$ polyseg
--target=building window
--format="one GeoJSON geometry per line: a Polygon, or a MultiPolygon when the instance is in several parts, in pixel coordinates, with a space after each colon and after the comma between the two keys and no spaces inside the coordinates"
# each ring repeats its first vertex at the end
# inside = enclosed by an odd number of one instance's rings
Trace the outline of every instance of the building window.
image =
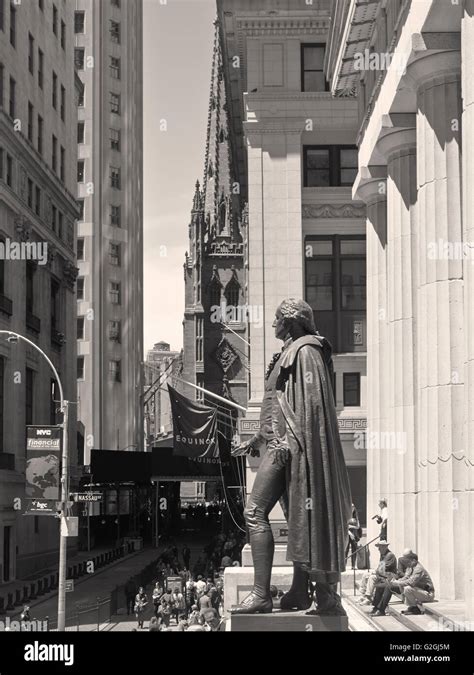
{"type": "Polygon", "coordinates": [[[366,244],[364,236],[333,236],[307,237],[305,243],[305,289],[306,299],[314,311],[316,328],[332,343],[335,353],[365,351],[366,347],[364,332],[366,309],[366,244]]]}
{"type": "Polygon", "coordinates": [[[38,0],[39,9],[42,11],[44,11],[44,0],[38,0]]]}
{"type": "Polygon", "coordinates": [[[109,380],[116,382],[121,382],[121,360],[109,360],[109,380]]]}
{"type": "Polygon", "coordinates": [[[84,238],[78,238],[77,241],[77,260],[79,261],[83,261],[84,259],[85,246],[85,242],[84,238]]]}
{"type": "Polygon", "coordinates": [[[59,238],[63,239],[63,229],[64,217],[62,212],[60,211],[58,211],[58,234],[59,238]]]}
{"type": "Polygon", "coordinates": [[[0,147],[0,180],[4,181],[5,175],[4,162],[5,154],[4,149],[0,147]]]}
{"type": "Polygon", "coordinates": [[[120,70],[121,70],[120,62],[120,58],[115,57],[111,56],[110,59],[109,71],[112,79],[120,80],[121,76],[120,70]]]}
{"type": "Polygon", "coordinates": [[[58,79],[57,75],[53,70],[52,79],[52,105],[54,109],[57,109],[57,101],[58,79]]]}
{"type": "Polygon", "coordinates": [[[37,216],[41,216],[41,189],[37,186],[35,190],[35,212],[37,216]]]}
{"type": "Polygon", "coordinates": [[[82,86],[81,90],[77,93],[77,107],[84,107],[85,103],[85,86],[82,86]]]}
{"type": "Polygon", "coordinates": [[[110,109],[111,113],[115,114],[120,115],[121,109],[121,104],[120,95],[112,92],[110,92],[110,109]]]}
{"type": "Polygon", "coordinates": [[[61,181],[65,182],[65,162],[66,164],[65,156],[65,148],[61,146],[60,153],[60,177],[61,181]]]}
{"type": "Polygon", "coordinates": [[[301,84],[303,92],[327,91],[328,87],[325,77],[323,68],[325,51],[325,45],[317,44],[301,44],[301,84]]]}
{"type": "Polygon", "coordinates": [[[85,362],[84,356],[81,356],[77,358],[77,379],[80,380],[84,380],[84,360],[85,362]]]}
{"type": "Polygon", "coordinates": [[[58,141],[57,139],[53,134],[52,139],[52,168],[55,173],[57,173],[57,161],[58,141]]]}
{"type": "Polygon", "coordinates": [[[85,176],[85,162],[84,160],[80,160],[77,164],[77,182],[82,183],[84,182],[85,176]]]}
{"type": "Polygon", "coordinates": [[[6,156],[6,181],[7,185],[11,188],[13,187],[13,159],[8,153],[6,156]]]}
{"type": "Polygon", "coordinates": [[[44,54],[39,48],[38,53],[38,85],[42,90],[43,88],[44,76],[44,54]]]}
{"type": "Polygon", "coordinates": [[[33,138],[34,130],[33,128],[34,124],[33,120],[34,116],[34,109],[32,104],[28,102],[28,139],[32,144],[33,142],[33,138]]]}
{"type": "Polygon", "coordinates": [[[204,323],[203,318],[196,317],[196,362],[202,362],[204,354],[203,353],[203,331],[204,323]]]}
{"type": "Polygon", "coordinates": [[[64,21],[62,19],[61,24],[61,46],[64,51],[66,48],[66,25],[64,21]]]}
{"type": "Polygon", "coordinates": [[[360,406],[360,373],[343,373],[343,393],[344,401],[343,399],[344,406],[360,406]]]}
{"type": "Polygon", "coordinates": [[[58,11],[56,5],[53,4],[52,13],[53,11],[52,22],[52,28],[53,32],[57,37],[58,33],[58,11]]]}
{"type": "Polygon", "coordinates": [[[85,338],[85,318],[83,317],[78,317],[77,320],[77,339],[80,340],[84,340],[85,338]]]}
{"type": "Polygon", "coordinates": [[[42,117],[38,115],[37,126],[37,149],[39,154],[42,155],[43,153],[43,132],[44,124],[43,119],[42,117]]]}
{"type": "Polygon", "coordinates": [[[118,44],[120,44],[120,23],[113,20],[111,20],[110,23],[110,36],[111,42],[118,44]]]}
{"type": "Polygon", "coordinates": [[[77,279],[77,300],[80,301],[84,300],[84,284],[85,278],[81,277],[77,279]]]}
{"type": "Polygon", "coordinates": [[[121,322],[113,320],[109,321],[108,332],[109,339],[116,342],[121,343],[121,322]]]}
{"type": "Polygon", "coordinates": [[[304,187],[352,186],[357,174],[358,158],[356,146],[305,146],[303,154],[304,168],[304,187]]]}
{"type": "Polygon", "coordinates": [[[224,294],[226,299],[227,306],[238,307],[239,303],[239,297],[240,287],[238,281],[233,276],[225,288],[224,294]]]}
{"type": "Polygon", "coordinates": [[[120,244],[110,243],[109,246],[109,261],[111,265],[117,266],[121,266],[121,248],[120,244]]]}
{"type": "Polygon", "coordinates": [[[119,282],[110,282],[109,291],[109,295],[111,303],[117,305],[121,305],[121,287],[119,282]]]}
{"type": "Polygon", "coordinates": [[[16,9],[13,4],[12,2],[10,5],[10,42],[11,44],[15,49],[16,45],[16,9]]]}
{"type": "Polygon", "coordinates": [[[111,205],[110,218],[110,224],[113,226],[117,227],[121,227],[121,207],[119,206],[111,205]]]}
{"type": "Polygon", "coordinates": [[[5,30],[5,0],[0,0],[0,30],[3,31],[5,30]]]}
{"type": "Polygon", "coordinates": [[[110,181],[111,187],[120,190],[121,186],[121,175],[120,168],[114,167],[110,167],[110,181]]]}
{"type": "Polygon", "coordinates": [[[28,45],[28,64],[29,70],[31,74],[34,74],[34,37],[29,32],[28,40],[29,44],[28,45]]]}
{"type": "Polygon", "coordinates": [[[9,114],[12,119],[15,119],[16,105],[16,82],[11,76],[9,81],[10,87],[9,110],[9,114]]]}
{"type": "Polygon", "coordinates": [[[51,226],[54,233],[56,233],[57,225],[57,207],[54,205],[52,205],[51,214],[51,226]]]}
{"type": "Polygon", "coordinates": [[[78,70],[84,70],[85,58],[85,49],[83,48],[75,48],[74,54],[75,64],[75,68],[78,70]]]}
{"type": "Polygon", "coordinates": [[[28,178],[27,183],[27,199],[28,207],[33,210],[33,195],[34,189],[33,182],[32,180],[28,178]]]}
{"type": "Polygon", "coordinates": [[[50,303],[50,320],[51,336],[54,336],[60,329],[60,285],[56,280],[52,279],[50,289],[51,296],[50,303]]]}
{"type": "Polygon", "coordinates": [[[85,12],[83,11],[75,11],[74,20],[74,26],[75,34],[82,34],[84,33],[85,25],[85,12]]]}
{"type": "Polygon", "coordinates": [[[4,108],[4,92],[5,74],[5,70],[4,65],[0,63],[0,108],[4,108]]]}
{"type": "Polygon", "coordinates": [[[121,134],[120,130],[115,129],[111,128],[110,131],[110,139],[111,149],[120,152],[121,148],[121,134]]]}
{"type": "Polygon", "coordinates": [[[77,140],[78,144],[84,144],[85,140],[85,122],[80,122],[78,123],[77,132],[77,140]]]}
{"type": "Polygon", "coordinates": [[[65,87],[61,84],[61,95],[60,110],[60,114],[62,121],[65,121],[66,101],[66,91],[65,87]]]}
{"type": "Polygon", "coordinates": [[[29,315],[34,313],[34,268],[31,263],[27,262],[26,267],[26,311],[29,315]]]}
{"type": "Polygon", "coordinates": [[[32,425],[34,416],[34,372],[31,368],[26,368],[25,397],[25,425],[32,425]]]}
{"type": "Polygon", "coordinates": [[[78,201],[79,209],[79,216],[78,220],[80,221],[84,221],[85,204],[85,200],[83,199],[79,200],[76,201],[78,201]]]}
{"type": "Polygon", "coordinates": [[[111,0],[111,5],[116,7],[119,8],[120,8],[120,0],[111,0]]]}

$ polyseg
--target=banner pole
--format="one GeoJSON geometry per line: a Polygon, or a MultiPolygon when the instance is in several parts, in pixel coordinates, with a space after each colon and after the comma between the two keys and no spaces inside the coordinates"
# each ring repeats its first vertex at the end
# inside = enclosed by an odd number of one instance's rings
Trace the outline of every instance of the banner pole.
{"type": "Polygon", "coordinates": [[[194,384],[186,381],[180,378],[175,376],[175,379],[178,381],[188,385],[197,390],[203,392],[209,396],[214,398],[224,403],[229,406],[246,413],[247,409],[232,401],[224,398],[204,388],[194,384]]]}

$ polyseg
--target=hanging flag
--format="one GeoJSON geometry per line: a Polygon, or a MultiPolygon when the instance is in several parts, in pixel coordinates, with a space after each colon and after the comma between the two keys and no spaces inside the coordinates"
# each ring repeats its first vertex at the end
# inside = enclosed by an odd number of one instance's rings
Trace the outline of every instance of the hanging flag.
{"type": "Polygon", "coordinates": [[[191,458],[219,458],[219,450],[217,440],[217,408],[206,406],[191,400],[178,393],[175,389],[168,385],[173,419],[174,454],[191,458]]]}

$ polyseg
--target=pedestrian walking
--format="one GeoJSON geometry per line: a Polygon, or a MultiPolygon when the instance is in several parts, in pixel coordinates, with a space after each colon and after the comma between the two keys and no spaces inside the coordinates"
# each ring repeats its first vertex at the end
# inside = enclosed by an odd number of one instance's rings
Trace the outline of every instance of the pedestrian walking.
{"type": "Polygon", "coordinates": [[[143,616],[146,606],[148,603],[148,599],[143,587],[140,587],[135,597],[135,602],[134,609],[138,624],[138,628],[143,628],[144,619],[143,616]]]}

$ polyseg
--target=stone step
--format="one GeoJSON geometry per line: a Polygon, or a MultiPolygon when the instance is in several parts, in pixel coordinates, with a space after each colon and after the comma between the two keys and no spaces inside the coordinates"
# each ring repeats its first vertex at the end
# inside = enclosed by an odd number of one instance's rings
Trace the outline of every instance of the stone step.
{"type": "Polygon", "coordinates": [[[305,611],[299,612],[284,612],[276,610],[269,614],[241,615],[230,615],[231,632],[334,632],[349,631],[348,617],[330,616],[318,616],[306,615],[305,611]]]}
{"type": "MultiPolygon", "coordinates": [[[[373,617],[368,613],[373,609],[372,605],[360,605],[356,602],[360,599],[360,595],[355,596],[343,592],[342,600],[351,621],[349,621],[351,630],[363,630],[383,632],[407,632],[415,629],[399,621],[397,617],[389,613],[384,617],[373,617]],[[365,628],[361,622],[365,622],[367,626],[365,628]],[[353,619],[354,612],[356,616],[353,619]]],[[[420,630],[418,627],[414,630],[420,630]]]]}

